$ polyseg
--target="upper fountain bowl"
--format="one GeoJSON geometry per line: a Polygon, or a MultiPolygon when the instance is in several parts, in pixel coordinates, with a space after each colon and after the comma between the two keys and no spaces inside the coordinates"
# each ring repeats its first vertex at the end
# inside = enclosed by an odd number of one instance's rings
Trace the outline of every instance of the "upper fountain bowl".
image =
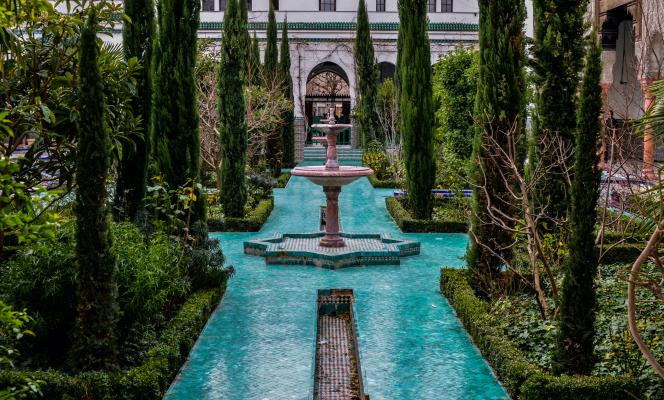
{"type": "Polygon", "coordinates": [[[307,167],[297,167],[291,170],[291,175],[305,177],[314,183],[321,186],[344,186],[362,177],[365,177],[373,174],[373,170],[367,167],[355,166],[340,166],[335,170],[328,169],[324,166],[311,166],[307,167]]]}

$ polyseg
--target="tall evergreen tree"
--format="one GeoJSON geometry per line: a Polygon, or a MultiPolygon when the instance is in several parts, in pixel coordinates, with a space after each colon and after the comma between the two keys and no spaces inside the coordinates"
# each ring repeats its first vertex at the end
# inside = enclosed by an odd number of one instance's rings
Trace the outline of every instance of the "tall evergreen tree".
{"type": "Polygon", "coordinates": [[[278,76],[278,59],[277,36],[277,26],[275,14],[272,1],[270,1],[269,7],[267,29],[267,42],[265,50],[263,67],[266,85],[271,85],[278,76]]]}
{"type": "Polygon", "coordinates": [[[595,245],[594,229],[596,221],[596,209],[599,193],[601,172],[598,167],[599,158],[597,154],[601,126],[599,120],[602,106],[600,80],[601,72],[601,50],[596,39],[596,34],[591,34],[592,39],[588,51],[581,89],[577,122],[574,171],[571,194],[571,207],[569,217],[569,225],[570,231],[567,243],[569,252],[563,263],[564,277],[561,292],[559,323],[556,351],[554,355],[554,368],[558,373],[579,374],[590,374],[594,364],[594,350],[596,295],[594,281],[598,266],[598,257],[595,245]]]}
{"type": "Polygon", "coordinates": [[[88,20],[81,34],[80,51],[80,95],[79,102],[80,117],[78,125],[79,140],[76,169],[77,191],[75,211],[77,224],[76,247],[78,266],[78,295],[77,316],[74,331],[71,359],[75,367],[84,370],[111,369],[116,366],[115,330],[119,314],[119,308],[117,303],[116,262],[112,250],[109,208],[106,203],[107,195],[106,182],[111,164],[111,148],[110,135],[105,119],[105,103],[102,80],[98,65],[97,22],[93,6],[88,20]]]}
{"type": "Polygon", "coordinates": [[[245,50],[245,54],[244,61],[246,63],[244,68],[245,76],[249,66],[251,54],[250,54],[249,50],[252,44],[252,40],[248,30],[248,6],[246,0],[238,0],[239,11],[241,19],[241,23],[246,27],[246,34],[242,41],[242,45],[245,50]]]}
{"type": "Polygon", "coordinates": [[[255,86],[258,86],[262,84],[260,53],[259,44],[255,31],[254,34],[248,59],[248,67],[250,82],[248,82],[255,86]]]}
{"type": "Polygon", "coordinates": [[[133,149],[125,149],[123,156],[118,165],[118,176],[116,184],[115,205],[119,219],[129,218],[133,219],[142,206],[146,191],[149,146],[150,142],[149,137],[151,91],[150,78],[150,65],[152,54],[152,38],[154,34],[154,4],[152,0],[125,0],[124,5],[124,12],[130,18],[131,22],[123,24],[123,43],[125,58],[128,60],[135,57],[141,62],[142,69],[137,79],[136,95],[132,98],[132,107],[134,115],[141,115],[143,131],[141,135],[134,135],[132,139],[134,144],[133,149]]]}
{"type": "Polygon", "coordinates": [[[227,216],[235,217],[243,217],[247,194],[245,182],[245,167],[247,155],[247,135],[246,110],[244,84],[244,65],[243,61],[247,48],[242,46],[247,27],[239,13],[237,0],[228,0],[224,20],[224,30],[222,39],[218,80],[218,88],[219,98],[218,103],[221,164],[220,169],[220,201],[227,216]]]}
{"type": "MultiPolygon", "coordinates": [[[[267,43],[265,51],[265,56],[263,68],[263,73],[265,84],[268,88],[276,85],[280,85],[279,65],[277,45],[277,25],[272,1],[270,1],[268,17],[267,34],[267,43]]],[[[267,163],[273,177],[278,177],[281,173],[282,155],[283,151],[282,132],[281,127],[271,132],[268,132],[268,136],[266,148],[267,153],[266,155],[267,163]]]]}
{"type": "MultiPolygon", "coordinates": [[[[536,109],[533,118],[533,136],[530,140],[530,159],[535,160],[539,158],[543,164],[557,164],[551,160],[554,155],[544,153],[540,145],[541,139],[544,135],[558,136],[566,146],[572,147],[574,143],[574,135],[577,119],[577,91],[579,84],[579,75],[583,67],[584,49],[585,14],[587,10],[587,0],[533,0],[535,36],[533,71],[534,80],[537,86],[536,109]]],[[[554,218],[563,218],[567,216],[569,205],[568,185],[560,166],[549,173],[538,191],[538,201],[547,206],[548,213],[554,218]]]]}
{"type": "MultiPolygon", "coordinates": [[[[159,172],[172,189],[199,181],[200,154],[199,118],[196,100],[196,88],[194,72],[197,55],[197,31],[199,23],[200,4],[199,0],[160,0],[157,7],[158,17],[158,31],[156,47],[153,54],[152,69],[153,98],[151,124],[154,143],[153,155],[159,172]]],[[[204,220],[206,216],[203,194],[198,195],[199,200],[194,208],[193,220],[204,220]]]]}
{"type": "Polygon", "coordinates": [[[404,148],[410,206],[416,218],[423,219],[430,219],[433,206],[432,192],[435,176],[433,122],[432,73],[428,32],[427,5],[426,0],[400,0],[399,4],[400,30],[403,39],[400,56],[401,62],[398,69],[400,86],[399,98],[400,116],[399,127],[404,139],[404,148]]]}
{"type": "Polygon", "coordinates": [[[283,163],[287,166],[292,166],[295,162],[295,146],[294,141],[295,137],[294,112],[293,82],[290,69],[291,67],[291,60],[288,35],[288,24],[287,19],[284,19],[280,48],[279,79],[283,86],[283,93],[285,98],[292,103],[282,114],[283,123],[282,132],[283,153],[282,158],[283,163]]]}
{"type": "Polygon", "coordinates": [[[475,101],[475,118],[477,123],[473,147],[474,180],[480,185],[484,185],[486,190],[475,190],[472,199],[471,227],[472,233],[468,251],[466,256],[473,286],[481,294],[485,295],[489,294],[501,267],[501,257],[509,258],[510,234],[494,225],[485,223],[489,218],[486,210],[490,203],[493,207],[500,207],[503,213],[512,214],[511,202],[505,183],[501,178],[498,165],[486,156],[486,135],[493,135],[498,144],[506,145],[506,133],[516,128],[518,133],[523,131],[522,125],[525,100],[525,83],[524,70],[525,54],[523,28],[526,12],[523,0],[479,0],[480,20],[479,42],[480,46],[480,62],[477,95],[475,101]],[[500,257],[487,250],[485,245],[499,253],[500,257]]]}
{"type": "Polygon", "coordinates": [[[365,146],[368,142],[375,140],[384,141],[384,136],[376,107],[376,100],[378,88],[379,72],[376,65],[367,10],[365,0],[359,0],[355,46],[355,65],[359,89],[359,117],[358,121],[360,130],[359,135],[361,148],[365,146]]]}

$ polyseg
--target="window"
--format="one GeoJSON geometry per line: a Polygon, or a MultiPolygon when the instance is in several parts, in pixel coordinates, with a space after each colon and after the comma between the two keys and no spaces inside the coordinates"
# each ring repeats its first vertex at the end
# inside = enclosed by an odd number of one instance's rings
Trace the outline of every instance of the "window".
{"type": "Polygon", "coordinates": [[[386,10],[386,0],[377,0],[376,3],[376,11],[379,12],[385,12],[386,10]]]}
{"type": "Polygon", "coordinates": [[[219,5],[219,10],[221,11],[225,11],[226,7],[227,0],[220,0],[219,5]]]}
{"type": "Polygon", "coordinates": [[[336,0],[319,0],[319,11],[336,11],[336,0]]]}
{"type": "Polygon", "coordinates": [[[445,13],[449,13],[453,12],[453,0],[442,0],[441,7],[441,12],[445,13]]]}
{"type": "Polygon", "coordinates": [[[247,9],[248,11],[252,11],[252,0],[247,0],[247,9]]]}
{"type": "Polygon", "coordinates": [[[215,0],[203,0],[202,3],[202,11],[215,11],[214,7],[215,3],[215,0]]]}
{"type": "Polygon", "coordinates": [[[438,0],[428,0],[428,12],[436,12],[436,1],[438,0]]]}
{"type": "Polygon", "coordinates": [[[274,10],[279,10],[279,0],[271,0],[274,10]]]}

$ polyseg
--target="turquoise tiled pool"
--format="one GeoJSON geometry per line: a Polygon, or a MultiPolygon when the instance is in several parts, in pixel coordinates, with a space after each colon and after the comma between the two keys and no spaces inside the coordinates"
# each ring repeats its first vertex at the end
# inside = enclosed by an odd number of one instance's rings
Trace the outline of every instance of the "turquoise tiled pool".
{"type": "Polygon", "coordinates": [[[343,230],[354,232],[383,232],[420,241],[422,245],[422,255],[402,260],[401,266],[378,266],[332,270],[306,266],[266,266],[262,258],[243,255],[243,241],[271,235],[276,232],[316,231],[320,204],[325,203],[322,190],[302,178],[293,177],[286,188],[275,190],[276,208],[260,233],[218,234],[228,263],[235,266],[237,273],[230,282],[224,299],[212,316],[194,348],[187,363],[165,397],[169,400],[213,399],[218,400],[307,400],[310,393],[316,292],[317,288],[352,288],[355,292],[365,386],[372,400],[463,399],[507,399],[507,395],[469,338],[447,302],[439,293],[439,268],[444,265],[462,267],[467,238],[457,234],[402,234],[386,213],[383,197],[390,195],[390,190],[374,190],[365,178],[344,188],[340,198],[343,230]]]}

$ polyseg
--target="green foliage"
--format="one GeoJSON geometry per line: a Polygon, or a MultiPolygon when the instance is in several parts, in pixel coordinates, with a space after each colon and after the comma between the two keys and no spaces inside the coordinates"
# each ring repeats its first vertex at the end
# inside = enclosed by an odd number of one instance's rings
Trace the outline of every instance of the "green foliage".
{"type": "Polygon", "coordinates": [[[561,292],[557,348],[554,357],[554,371],[572,374],[589,374],[592,370],[595,359],[593,354],[594,348],[596,295],[594,281],[597,272],[598,256],[595,241],[596,208],[600,192],[600,181],[601,173],[599,169],[598,145],[601,128],[599,119],[602,107],[600,80],[602,71],[601,60],[601,50],[593,33],[588,50],[581,90],[576,131],[576,138],[574,172],[571,191],[571,207],[569,215],[569,232],[567,246],[570,254],[565,258],[562,268],[564,276],[561,292]]]}
{"type": "MultiPolygon", "coordinates": [[[[386,197],[386,206],[389,213],[399,227],[404,232],[434,232],[457,233],[463,233],[467,232],[467,224],[464,218],[453,212],[444,213],[446,212],[439,211],[436,219],[423,220],[414,218],[412,213],[407,208],[408,204],[406,199],[401,199],[393,197],[386,197]]],[[[437,209],[445,208],[449,209],[449,203],[446,199],[442,201],[437,201],[437,209]]]]}
{"type": "MultiPolygon", "coordinates": [[[[270,2],[268,15],[267,36],[267,42],[265,51],[263,71],[264,79],[264,86],[267,88],[275,86],[280,86],[283,78],[279,63],[277,45],[277,26],[272,2],[270,2]]],[[[272,173],[272,177],[277,177],[281,172],[281,167],[284,147],[282,126],[272,131],[266,131],[267,137],[265,150],[267,166],[272,173]]],[[[288,59],[289,64],[291,59],[288,59]]],[[[290,51],[288,54],[290,58],[290,51]]]]}
{"type": "MultiPolygon", "coordinates": [[[[540,147],[541,139],[547,135],[557,136],[562,139],[562,146],[574,147],[574,134],[577,124],[577,93],[579,86],[579,76],[583,66],[584,52],[584,38],[586,27],[587,0],[579,1],[533,0],[535,43],[533,50],[533,79],[537,87],[537,94],[535,100],[536,107],[533,117],[533,135],[531,139],[529,159],[533,160],[540,159],[544,165],[551,164],[557,155],[546,154],[544,149],[540,147]]],[[[561,166],[555,168],[547,175],[538,192],[538,201],[545,205],[550,216],[557,218],[565,218],[570,206],[568,189],[561,166]]],[[[553,152],[553,146],[548,146],[549,152],[553,152]]]]}
{"type": "MultiPolygon", "coordinates": [[[[11,174],[30,190],[43,185],[48,187],[65,186],[69,188],[73,185],[78,137],[76,125],[80,115],[78,106],[80,95],[78,50],[80,46],[82,26],[90,9],[88,0],[72,0],[70,12],[66,14],[55,11],[48,1],[29,1],[3,2],[11,7],[18,5],[18,11],[7,18],[7,25],[0,29],[0,79],[3,83],[2,108],[7,110],[7,124],[14,133],[14,138],[0,140],[0,153],[8,157],[27,141],[35,139],[19,164],[20,170],[11,174]],[[46,151],[50,157],[42,157],[46,151]]],[[[132,111],[130,100],[134,92],[140,65],[134,60],[125,61],[120,46],[106,44],[100,47],[99,62],[105,98],[106,118],[115,152],[119,155],[125,139],[136,131],[140,120],[132,111]]],[[[115,27],[122,15],[122,5],[103,0],[95,2],[95,10],[103,36],[115,27]]]]}
{"type": "MultiPolygon", "coordinates": [[[[127,222],[112,225],[114,247],[113,254],[118,261],[118,302],[121,313],[118,325],[121,367],[131,366],[142,361],[145,356],[145,348],[152,344],[156,334],[192,291],[202,288],[217,287],[225,280],[224,260],[217,241],[209,240],[194,249],[183,241],[159,232],[154,233],[148,238],[134,225],[127,222]]],[[[34,318],[33,329],[38,335],[27,341],[25,349],[34,366],[63,367],[65,354],[71,345],[69,334],[72,328],[76,312],[76,298],[75,237],[73,223],[64,226],[57,241],[43,241],[29,246],[14,259],[1,267],[0,297],[16,305],[30,310],[34,318]]]]}
{"type": "MultiPolygon", "coordinates": [[[[295,128],[294,111],[293,82],[291,74],[291,60],[288,36],[288,23],[286,18],[283,24],[280,53],[279,74],[281,83],[283,86],[283,94],[285,98],[289,103],[288,107],[282,114],[281,141],[283,145],[282,164],[288,167],[292,167],[295,162],[295,128]]],[[[275,178],[282,172],[274,170],[275,178]]]]}
{"type": "Polygon", "coordinates": [[[72,363],[81,370],[110,369],[116,367],[116,326],[119,315],[116,280],[116,260],[112,251],[112,239],[110,229],[109,210],[106,204],[106,181],[111,165],[110,138],[106,123],[102,81],[98,65],[97,24],[95,13],[91,13],[81,37],[80,62],[80,99],[79,144],[76,174],[78,186],[76,200],[77,242],[76,251],[78,271],[77,280],[78,305],[76,322],[73,330],[72,363]]]}
{"type": "Polygon", "coordinates": [[[251,44],[251,48],[249,53],[248,62],[248,80],[250,85],[257,86],[261,85],[262,75],[262,68],[260,60],[260,53],[259,44],[255,30],[251,44]]]}
{"type": "Polygon", "coordinates": [[[386,147],[392,147],[399,148],[401,145],[401,139],[398,133],[398,129],[397,96],[397,92],[395,84],[392,79],[387,79],[378,86],[376,98],[376,108],[381,130],[382,128],[381,136],[384,136],[384,143],[386,147]]]}
{"type": "MultiPolygon", "coordinates": [[[[242,218],[224,216],[221,211],[215,215],[211,216],[208,222],[209,226],[212,231],[229,232],[255,232],[259,231],[270,215],[274,207],[274,199],[271,197],[259,201],[255,208],[251,210],[242,218]]],[[[210,212],[214,212],[213,208],[210,212]]]]}
{"type": "MultiPolygon", "coordinates": [[[[197,89],[195,79],[200,4],[199,0],[160,0],[157,5],[158,27],[151,65],[152,73],[151,78],[153,93],[150,135],[153,141],[152,151],[157,170],[152,175],[162,175],[171,188],[175,188],[199,181],[200,154],[199,117],[196,100],[197,89]]],[[[194,210],[193,220],[205,219],[206,214],[204,208],[204,197],[199,192],[198,201],[194,210]]]]}
{"type": "Polygon", "coordinates": [[[478,298],[468,282],[470,277],[468,271],[452,269],[442,269],[440,287],[442,292],[447,298],[476,344],[512,397],[517,400],[576,399],[593,400],[623,400],[629,398],[639,398],[642,391],[634,379],[623,376],[612,377],[608,376],[596,377],[574,376],[554,376],[541,370],[527,359],[505,335],[496,317],[491,313],[487,304],[478,298]]]}
{"type": "Polygon", "coordinates": [[[432,75],[426,6],[426,0],[401,0],[399,4],[400,28],[400,60],[408,60],[399,64],[397,70],[399,77],[399,103],[400,121],[399,130],[403,136],[409,198],[410,204],[416,218],[421,219],[430,219],[433,205],[431,190],[434,186],[435,172],[432,91],[432,75]]]}
{"type": "Polygon", "coordinates": [[[285,188],[287,185],[291,177],[291,173],[289,172],[284,172],[286,173],[282,173],[277,179],[276,183],[275,188],[285,188]]]}
{"type": "Polygon", "coordinates": [[[166,181],[160,175],[152,178],[152,184],[148,186],[146,191],[147,197],[144,199],[146,211],[150,219],[150,224],[159,231],[167,232],[171,233],[176,232],[185,232],[184,237],[191,229],[193,211],[198,201],[197,193],[202,193],[202,186],[193,182],[189,182],[186,186],[171,189],[166,181]]]}
{"type": "MultiPolygon", "coordinates": [[[[16,311],[11,307],[0,301],[0,368],[7,368],[11,369],[15,368],[14,361],[19,355],[16,346],[18,342],[27,335],[35,335],[25,327],[32,321],[25,311],[16,311]]],[[[38,382],[34,382],[30,378],[25,377],[9,387],[4,387],[0,386],[0,399],[5,400],[9,400],[22,399],[31,394],[35,395],[39,393],[38,382]]]]}
{"type": "Polygon", "coordinates": [[[372,176],[367,177],[373,188],[398,188],[402,187],[402,183],[398,181],[393,179],[385,180],[380,180],[375,177],[375,175],[370,175],[372,176]]]}
{"type": "Polygon", "coordinates": [[[195,341],[211,314],[217,306],[225,290],[225,282],[220,287],[200,291],[192,295],[169,323],[156,344],[150,348],[143,363],[136,367],[119,373],[93,372],[70,375],[52,370],[46,371],[27,371],[19,372],[0,370],[0,388],[11,387],[27,379],[41,381],[40,388],[44,397],[33,395],[27,398],[36,400],[40,398],[81,400],[98,399],[156,400],[161,399],[187,357],[195,341]]]}
{"type": "Polygon", "coordinates": [[[438,176],[451,176],[467,178],[469,171],[475,125],[472,116],[477,90],[477,82],[479,70],[479,52],[458,45],[454,51],[447,54],[434,65],[433,84],[434,101],[436,105],[436,133],[438,160],[438,176]]]}
{"type": "Polygon", "coordinates": [[[132,101],[132,113],[137,116],[141,116],[141,132],[135,132],[131,137],[133,144],[133,149],[123,152],[118,165],[118,176],[116,184],[115,205],[117,214],[121,218],[135,219],[137,212],[142,208],[146,190],[149,147],[148,127],[150,126],[150,107],[152,93],[150,79],[150,63],[152,55],[152,39],[155,29],[154,4],[152,0],[125,0],[124,5],[124,10],[128,19],[123,25],[123,46],[126,60],[137,59],[142,68],[136,80],[136,88],[132,101]]]}
{"type": "Polygon", "coordinates": [[[363,153],[362,162],[363,160],[363,165],[367,166],[373,170],[375,178],[379,180],[383,180],[392,177],[388,175],[389,161],[385,152],[381,150],[367,150],[363,153]]]}
{"type": "Polygon", "coordinates": [[[220,202],[227,215],[234,217],[243,217],[247,196],[245,181],[245,166],[247,159],[247,132],[244,71],[242,62],[246,49],[241,47],[248,28],[238,13],[237,0],[229,0],[224,17],[224,32],[221,51],[220,67],[217,81],[218,87],[219,138],[221,158],[220,167],[220,202]]]}
{"type": "Polygon", "coordinates": [[[278,59],[277,36],[277,28],[276,19],[272,2],[270,1],[268,14],[267,33],[267,40],[264,57],[263,70],[265,85],[269,86],[273,80],[278,79],[278,59]]]}
{"type": "Polygon", "coordinates": [[[354,47],[355,63],[359,92],[359,100],[358,109],[355,111],[358,116],[360,147],[364,148],[370,141],[377,140],[384,143],[385,138],[384,132],[382,131],[376,107],[377,96],[379,80],[379,73],[376,63],[367,9],[365,0],[360,0],[357,15],[357,24],[354,47]]]}
{"type": "MultiPolygon", "coordinates": [[[[39,186],[33,189],[33,193],[29,192],[25,183],[16,180],[15,176],[20,170],[20,164],[21,160],[0,155],[0,260],[4,259],[8,253],[17,250],[20,246],[54,237],[57,226],[57,218],[50,212],[45,210],[46,205],[54,199],[54,192],[50,192],[39,186]]],[[[4,124],[6,113],[0,113],[0,142],[4,142],[14,137],[12,131],[4,124]]]]}
{"type": "Polygon", "coordinates": [[[480,47],[479,73],[474,115],[476,126],[472,156],[472,180],[476,184],[485,186],[485,190],[474,190],[471,217],[471,238],[466,257],[469,268],[472,272],[473,285],[487,294],[491,292],[502,263],[500,257],[509,259],[512,239],[509,233],[492,224],[482,223],[489,219],[486,209],[490,204],[508,215],[513,214],[510,195],[500,174],[501,165],[497,165],[487,154],[487,135],[492,135],[499,146],[506,146],[507,137],[506,133],[515,128],[517,133],[523,130],[522,122],[524,117],[525,85],[524,71],[525,57],[525,41],[523,28],[526,12],[523,0],[479,0],[480,24],[479,41],[480,47]],[[499,258],[481,245],[487,245],[500,254],[499,258]]]}

